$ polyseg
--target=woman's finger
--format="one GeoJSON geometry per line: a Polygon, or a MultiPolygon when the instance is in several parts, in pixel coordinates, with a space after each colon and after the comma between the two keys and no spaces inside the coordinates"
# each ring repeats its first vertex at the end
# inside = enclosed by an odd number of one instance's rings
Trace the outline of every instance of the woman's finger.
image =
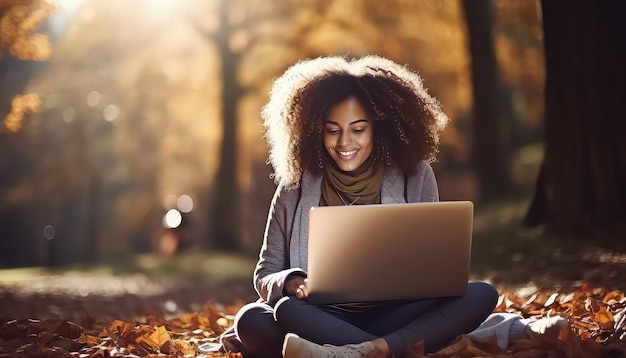
{"type": "Polygon", "coordinates": [[[300,285],[296,291],[296,298],[301,299],[302,299],[306,298],[306,294],[304,285],[300,285]]]}

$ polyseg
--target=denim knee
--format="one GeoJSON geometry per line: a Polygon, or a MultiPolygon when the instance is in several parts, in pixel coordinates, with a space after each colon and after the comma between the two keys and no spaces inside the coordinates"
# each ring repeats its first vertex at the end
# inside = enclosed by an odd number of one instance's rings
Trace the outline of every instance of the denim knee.
{"type": "Polygon", "coordinates": [[[282,320],[281,318],[285,317],[290,318],[294,313],[294,307],[300,304],[303,304],[303,301],[294,297],[290,296],[285,296],[278,300],[274,307],[274,317],[275,321],[280,323],[282,320]]]}
{"type": "Polygon", "coordinates": [[[487,315],[493,312],[498,302],[499,294],[495,287],[485,282],[473,282],[468,284],[468,288],[467,290],[466,297],[470,298],[474,302],[480,302],[484,305],[476,305],[477,308],[480,307],[484,309],[484,314],[487,315]]]}
{"type": "Polygon", "coordinates": [[[283,340],[283,335],[274,319],[274,311],[271,306],[263,303],[250,303],[240,309],[235,318],[234,326],[237,336],[240,340],[247,351],[256,357],[269,356],[277,356],[280,352],[283,340]]]}

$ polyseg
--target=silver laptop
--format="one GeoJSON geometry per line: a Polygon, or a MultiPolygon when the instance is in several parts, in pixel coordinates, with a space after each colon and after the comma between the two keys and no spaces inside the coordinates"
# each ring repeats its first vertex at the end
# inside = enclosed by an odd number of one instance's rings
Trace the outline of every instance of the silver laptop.
{"type": "Polygon", "coordinates": [[[311,208],[309,222],[308,275],[309,303],[324,304],[429,298],[461,295],[465,293],[469,277],[473,220],[473,203],[468,201],[449,201],[432,203],[391,204],[317,207],[311,208]]]}

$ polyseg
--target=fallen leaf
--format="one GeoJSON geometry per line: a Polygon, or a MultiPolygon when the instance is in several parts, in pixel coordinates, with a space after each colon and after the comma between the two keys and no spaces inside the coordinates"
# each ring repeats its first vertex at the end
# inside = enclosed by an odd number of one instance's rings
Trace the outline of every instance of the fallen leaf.
{"type": "Polygon", "coordinates": [[[79,338],[83,331],[82,327],[74,323],[67,321],[62,321],[57,327],[54,332],[66,338],[73,339],[79,338]]]}
{"type": "Polygon", "coordinates": [[[169,342],[171,338],[164,326],[160,326],[155,328],[154,332],[147,337],[143,340],[148,343],[152,349],[152,350],[156,352],[160,350],[162,346],[169,342]]]}

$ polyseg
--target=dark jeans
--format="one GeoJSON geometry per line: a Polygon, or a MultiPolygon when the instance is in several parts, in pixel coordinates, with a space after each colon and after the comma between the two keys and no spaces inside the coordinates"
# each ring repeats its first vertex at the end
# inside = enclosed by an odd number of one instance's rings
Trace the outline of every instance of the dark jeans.
{"type": "Polygon", "coordinates": [[[246,351],[245,358],[266,357],[280,357],[284,337],[286,333],[292,332],[310,341],[320,344],[342,345],[370,341],[380,337],[384,338],[396,358],[404,357],[409,346],[423,340],[427,352],[435,351],[445,346],[460,334],[468,333],[478,327],[492,312],[497,302],[498,294],[495,288],[485,282],[468,283],[468,290],[464,296],[457,297],[395,302],[365,311],[357,312],[348,312],[331,307],[313,305],[293,297],[284,297],[276,302],[260,303],[251,303],[243,307],[237,315],[234,328],[246,351]]]}

